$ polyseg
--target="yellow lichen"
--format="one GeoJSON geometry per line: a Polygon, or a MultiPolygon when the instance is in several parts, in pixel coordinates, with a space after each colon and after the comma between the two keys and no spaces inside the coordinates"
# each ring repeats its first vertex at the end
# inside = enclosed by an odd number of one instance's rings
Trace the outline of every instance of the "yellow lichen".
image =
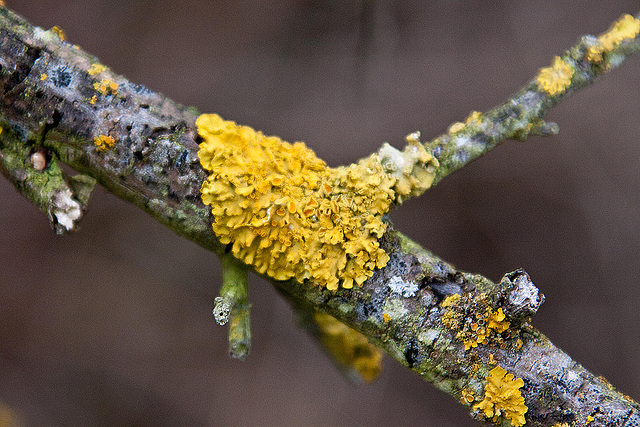
{"type": "Polygon", "coordinates": [[[570,427],[570,425],[569,424],[565,422],[566,423],[557,424],[555,424],[551,427],[570,427]]]}
{"type": "Polygon", "coordinates": [[[568,64],[560,57],[556,56],[551,66],[540,70],[536,79],[537,83],[539,89],[553,96],[563,93],[570,84],[574,72],[574,68],[568,64]]]}
{"type": "Polygon", "coordinates": [[[610,29],[606,32],[599,36],[599,40],[608,52],[625,40],[635,38],[640,31],[640,20],[628,14],[624,14],[618,21],[614,22],[610,29]]]}
{"type": "Polygon", "coordinates": [[[447,309],[443,315],[441,321],[446,328],[456,331],[456,338],[464,344],[465,350],[475,348],[479,345],[491,345],[503,347],[504,343],[503,333],[509,330],[510,323],[506,318],[502,308],[495,309],[488,305],[487,301],[481,296],[475,299],[468,295],[462,296],[458,294],[447,296],[443,301],[442,307],[447,309]]]}
{"type": "Polygon", "coordinates": [[[88,69],[87,73],[92,76],[97,75],[101,73],[106,71],[108,68],[102,64],[98,63],[93,63],[89,69],[88,69]]]}
{"type": "Polygon", "coordinates": [[[367,382],[373,381],[380,374],[382,367],[382,352],[377,348],[368,342],[367,338],[363,335],[344,324],[328,314],[320,313],[315,313],[314,318],[319,329],[321,340],[324,346],[336,360],[339,363],[343,366],[354,370],[367,382]]]}
{"type": "MultiPolygon", "coordinates": [[[[211,173],[201,187],[202,202],[211,207],[215,220],[212,228],[223,244],[231,244],[231,250],[236,257],[253,266],[258,272],[280,280],[294,278],[300,281],[309,279],[332,290],[360,285],[373,274],[374,269],[384,267],[390,259],[378,242],[388,227],[381,219],[402,191],[410,192],[414,189],[395,186],[403,180],[385,172],[380,156],[374,154],[350,166],[330,168],[301,142],[291,144],[212,114],[199,116],[196,123],[202,141],[199,156],[202,167],[211,173]]],[[[432,181],[435,172],[430,169],[430,177],[432,181]]],[[[427,161],[433,157],[424,152],[427,161]]]]}
{"type": "Polygon", "coordinates": [[[114,138],[106,135],[99,135],[94,138],[94,143],[97,148],[98,151],[106,151],[113,147],[115,143],[115,142],[114,138]]]}
{"type": "Polygon", "coordinates": [[[461,395],[460,400],[464,405],[471,404],[475,399],[475,395],[473,390],[470,390],[465,388],[461,391],[461,395]]]}
{"type": "Polygon", "coordinates": [[[442,305],[443,308],[449,307],[451,306],[460,300],[461,296],[460,294],[453,294],[448,296],[443,300],[442,305]]]}
{"type": "Polygon", "coordinates": [[[604,53],[609,52],[615,48],[621,43],[626,40],[635,38],[640,32],[640,20],[628,14],[624,14],[620,19],[613,23],[609,30],[598,37],[598,43],[588,49],[587,59],[593,62],[598,62],[602,61],[604,53]]]}
{"type": "Polygon", "coordinates": [[[476,125],[481,123],[481,118],[482,120],[483,115],[481,112],[477,111],[472,111],[465,121],[465,124],[470,125],[470,124],[474,124],[476,125]]]}
{"type": "Polygon", "coordinates": [[[48,75],[45,73],[41,73],[40,76],[40,80],[43,81],[47,79],[48,75]]]}
{"type": "Polygon", "coordinates": [[[104,95],[110,94],[115,95],[118,89],[118,84],[110,79],[103,79],[99,82],[94,82],[93,85],[94,89],[104,95]]]}
{"type": "Polygon", "coordinates": [[[526,422],[524,415],[528,409],[521,394],[520,389],[524,385],[524,381],[520,378],[516,378],[500,366],[497,366],[491,370],[486,378],[487,382],[484,388],[484,400],[474,405],[473,408],[481,410],[487,418],[491,418],[495,422],[500,415],[510,420],[512,426],[523,426],[526,422]]]}
{"type": "Polygon", "coordinates": [[[90,98],[89,102],[92,106],[93,105],[97,102],[97,97],[98,96],[94,95],[90,98]]]}
{"type": "Polygon", "coordinates": [[[454,122],[448,129],[448,133],[451,134],[457,133],[465,128],[465,123],[459,122],[454,122]]]}
{"type": "Polygon", "coordinates": [[[66,36],[64,32],[61,28],[57,26],[53,26],[51,29],[52,32],[57,35],[60,40],[62,41],[66,41],[66,36]]]}
{"type": "Polygon", "coordinates": [[[383,319],[384,323],[388,323],[391,319],[391,316],[389,314],[385,313],[383,313],[383,319]]]}
{"type": "Polygon", "coordinates": [[[592,415],[588,415],[590,416],[587,416],[586,420],[586,424],[588,424],[592,423],[595,419],[592,415]]]}
{"type": "Polygon", "coordinates": [[[470,326],[472,332],[469,338],[463,340],[466,350],[477,347],[479,343],[485,345],[489,344],[489,339],[497,334],[500,334],[508,329],[510,325],[509,321],[503,320],[506,318],[501,307],[496,311],[490,308],[487,308],[483,315],[478,319],[478,323],[472,323],[470,326]],[[476,327],[473,325],[479,325],[476,327]]]}

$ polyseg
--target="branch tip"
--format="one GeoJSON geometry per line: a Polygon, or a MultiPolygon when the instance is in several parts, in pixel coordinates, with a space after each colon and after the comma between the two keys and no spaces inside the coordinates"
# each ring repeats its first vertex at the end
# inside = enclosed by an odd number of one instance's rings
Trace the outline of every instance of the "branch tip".
{"type": "Polygon", "coordinates": [[[220,294],[214,301],[213,315],[219,325],[229,324],[229,351],[232,358],[243,360],[247,357],[250,351],[251,343],[250,316],[250,305],[248,301],[248,280],[246,267],[231,254],[224,254],[221,259],[223,282],[220,294]]]}

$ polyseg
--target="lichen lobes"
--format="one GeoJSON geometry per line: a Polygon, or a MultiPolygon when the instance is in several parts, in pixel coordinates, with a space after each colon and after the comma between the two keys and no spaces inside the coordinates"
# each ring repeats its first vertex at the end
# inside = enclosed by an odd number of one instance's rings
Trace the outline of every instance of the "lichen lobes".
{"type": "Polygon", "coordinates": [[[558,95],[564,93],[566,89],[570,86],[572,78],[574,74],[574,68],[560,57],[556,56],[551,66],[543,68],[540,70],[536,79],[538,87],[541,90],[552,96],[558,95]]]}
{"type": "Polygon", "coordinates": [[[515,378],[513,374],[509,373],[502,367],[497,366],[489,372],[490,375],[485,378],[487,381],[484,388],[485,393],[483,401],[478,403],[473,406],[474,409],[482,411],[487,418],[491,418],[495,422],[499,416],[509,419],[512,426],[523,426],[526,422],[524,415],[528,409],[524,402],[524,398],[521,393],[520,388],[524,386],[524,381],[520,378],[515,378]]]}
{"type": "Polygon", "coordinates": [[[628,14],[626,14],[612,24],[608,31],[602,34],[598,38],[598,43],[590,48],[588,52],[587,59],[596,63],[602,61],[604,53],[610,52],[624,41],[635,38],[640,32],[640,20],[628,14]]]}
{"type": "Polygon", "coordinates": [[[223,244],[231,244],[233,254],[262,273],[279,280],[294,278],[300,281],[308,279],[331,290],[359,285],[372,275],[374,269],[384,267],[390,258],[377,241],[388,228],[381,218],[400,195],[395,185],[402,180],[386,172],[379,155],[374,154],[349,166],[330,168],[301,142],[288,143],[275,136],[267,136],[248,127],[224,120],[216,114],[204,114],[195,122],[201,139],[199,156],[202,167],[211,173],[201,188],[202,201],[211,207],[215,219],[213,229],[223,244]]]}

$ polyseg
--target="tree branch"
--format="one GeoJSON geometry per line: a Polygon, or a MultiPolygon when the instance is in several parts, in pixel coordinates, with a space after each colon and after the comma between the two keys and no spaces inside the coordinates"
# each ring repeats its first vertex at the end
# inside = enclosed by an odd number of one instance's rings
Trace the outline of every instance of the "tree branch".
{"type": "MultiPolygon", "coordinates": [[[[395,359],[467,406],[473,417],[500,425],[518,424],[518,415],[491,402],[490,379],[499,377],[497,367],[508,372],[498,387],[522,384],[516,394],[524,398],[526,425],[585,424],[592,420],[601,425],[637,425],[640,421],[640,406],[614,389],[607,381],[588,372],[528,323],[544,299],[523,271],[510,272],[497,284],[479,275],[461,272],[391,228],[381,240],[381,246],[391,258],[387,266],[374,274],[362,287],[334,292],[308,283],[270,281],[298,306],[306,306],[329,314],[360,332],[395,359]]],[[[113,193],[139,207],[177,233],[222,256],[225,250],[212,231],[210,213],[200,200],[199,187],[206,177],[197,159],[198,144],[194,126],[197,113],[111,72],[94,58],[62,39],[54,32],[34,27],[8,10],[0,8],[0,88],[3,94],[0,103],[0,157],[3,173],[37,206],[47,206],[38,200],[53,200],[55,191],[67,191],[66,183],[78,203],[88,192],[75,190],[70,181],[56,171],[56,161],[48,161],[40,172],[29,156],[38,151],[47,159],[57,159],[97,181],[113,193]],[[36,172],[55,176],[58,182],[50,192],[40,185],[26,192],[36,172]]],[[[583,87],[640,48],[636,38],[623,41],[597,58],[588,58],[596,39],[586,38],[561,57],[577,70],[568,87],[560,94],[544,93],[535,79],[505,104],[454,128],[425,146],[440,161],[436,182],[509,138],[523,138],[532,133],[554,133],[554,127],[543,123],[542,115],[568,93],[583,87]]],[[[75,219],[65,229],[75,229],[75,219]]]]}

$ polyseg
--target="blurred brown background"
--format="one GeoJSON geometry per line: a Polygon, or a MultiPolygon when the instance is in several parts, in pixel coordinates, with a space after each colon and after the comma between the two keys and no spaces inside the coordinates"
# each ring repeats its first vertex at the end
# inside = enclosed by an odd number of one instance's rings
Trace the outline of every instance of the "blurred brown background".
{"type": "MultiPolygon", "coordinates": [[[[0,301],[0,401],[17,411],[28,425],[414,425],[455,426],[476,425],[459,404],[388,359],[382,376],[374,385],[355,386],[344,380],[306,334],[295,327],[291,310],[267,282],[251,277],[254,343],[251,357],[244,363],[227,358],[226,329],[215,325],[211,315],[212,301],[221,283],[217,258],[173,234],[141,212],[102,190],[96,191],[79,234],[56,238],[43,215],[18,195],[7,181],[0,179],[0,301]]],[[[332,165],[349,163],[377,149],[384,140],[401,147],[404,135],[417,129],[429,140],[473,110],[486,110],[504,100],[583,33],[599,34],[624,12],[638,13],[638,1],[317,1],[290,0],[208,1],[7,0],[8,5],[38,26],[61,26],[69,38],[118,72],[176,100],[292,140],[303,140],[332,165]]],[[[637,311],[640,304],[640,57],[554,108],[549,117],[561,125],[559,137],[507,143],[392,214],[396,226],[455,265],[499,280],[504,273],[523,266],[548,298],[533,323],[574,358],[634,398],[640,400],[640,322],[637,311]]]]}

